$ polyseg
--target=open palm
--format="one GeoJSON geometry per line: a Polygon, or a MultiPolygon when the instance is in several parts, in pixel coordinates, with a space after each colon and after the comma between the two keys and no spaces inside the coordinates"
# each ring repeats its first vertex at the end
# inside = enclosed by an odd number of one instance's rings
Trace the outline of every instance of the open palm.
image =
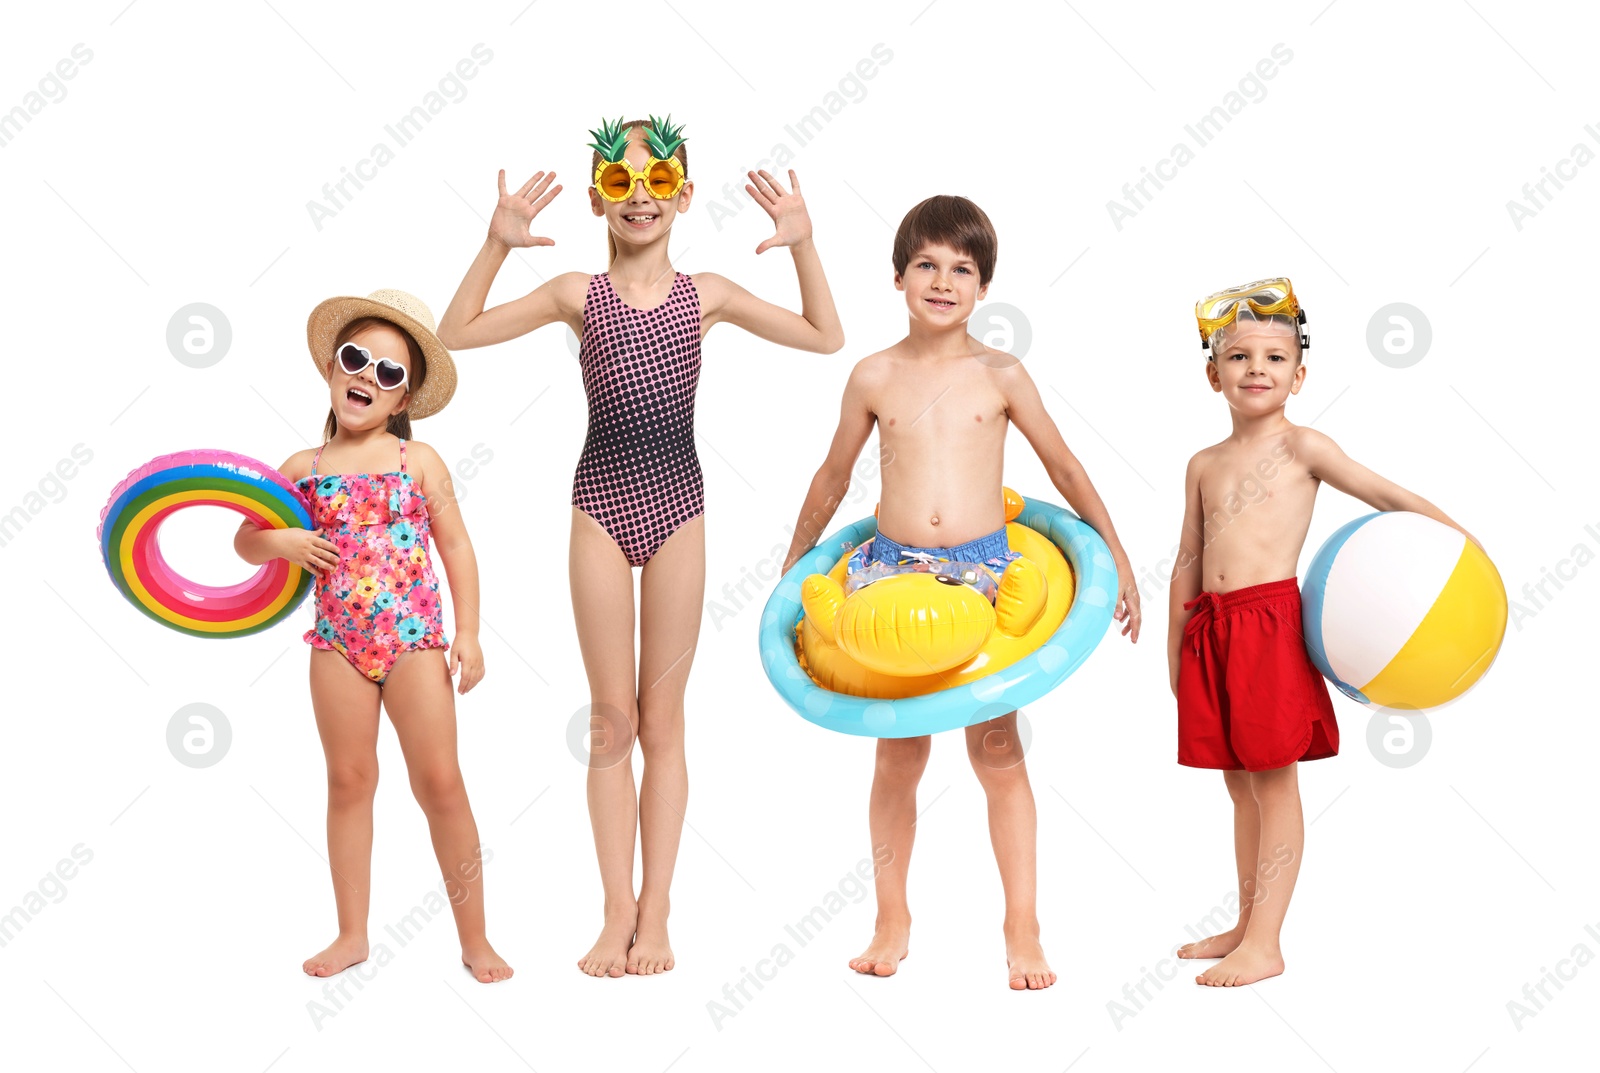
{"type": "Polygon", "coordinates": [[[501,169],[498,175],[499,200],[490,222],[490,235],[509,248],[555,245],[552,239],[533,235],[531,229],[532,221],[563,188],[558,185],[552,186],[556,173],[538,172],[514,193],[508,193],[505,180],[505,170],[501,169]]]}
{"type": "Polygon", "coordinates": [[[776,229],[774,235],[761,243],[756,250],[757,255],[774,246],[793,246],[810,238],[812,234],[812,226],[800,188],[796,172],[791,168],[788,173],[792,192],[786,192],[781,184],[766,170],[747,172],[750,182],[746,186],[746,192],[772,217],[776,229]]]}

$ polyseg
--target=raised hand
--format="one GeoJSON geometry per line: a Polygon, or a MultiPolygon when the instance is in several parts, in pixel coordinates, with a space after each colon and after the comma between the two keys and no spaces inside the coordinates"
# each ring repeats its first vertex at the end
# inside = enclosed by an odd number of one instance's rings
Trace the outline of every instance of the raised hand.
{"type": "Polygon", "coordinates": [[[751,181],[746,186],[746,191],[773,219],[776,229],[775,234],[757,246],[755,253],[759,254],[774,246],[793,246],[810,239],[812,235],[812,226],[795,171],[791,168],[788,173],[792,192],[786,192],[781,184],[766,170],[746,172],[751,181]]]}
{"type": "Polygon", "coordinates": [[[563,188],[559,185],[551,186],[556,173],[539,171],[514,193],[508,193],[505,178],[505,170],[501,169],[498,174],[499,201],[490,222],[490,236],[509,248],[554,245],[553,239],[532,235],[531,222],[563,188]]]}

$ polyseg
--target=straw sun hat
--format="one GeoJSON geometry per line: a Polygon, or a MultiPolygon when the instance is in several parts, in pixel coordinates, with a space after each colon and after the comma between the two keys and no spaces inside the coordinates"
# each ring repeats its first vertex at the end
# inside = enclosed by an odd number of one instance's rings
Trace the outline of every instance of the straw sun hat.
{"type": "Polygon", "coordinates": [[[411,294],[395,289],[379,289],[364,298],[345,296],[326,299],[312,311],[307,324],[308,345],[319,375],[328,378],[328,364],[334,354],[334,343],[343,328],[358,318],[372,316],[391,321],[410,334],[423,351],[426,367],[424,380],[420,387],[412,389],[408,411],[411,419],[419,419],[438,412],[448,403],[456,388],[456,369],[452,357],[434,333],[435,320],[427,305],[411,294]]]}

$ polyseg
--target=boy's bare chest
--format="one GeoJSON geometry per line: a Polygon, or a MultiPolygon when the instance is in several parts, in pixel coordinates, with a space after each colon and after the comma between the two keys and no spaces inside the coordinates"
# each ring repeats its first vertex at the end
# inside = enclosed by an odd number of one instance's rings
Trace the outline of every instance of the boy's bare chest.
{"type": "Polygon", "coordinates": [[[1220,453],[1208,460],[1198,479],[1202,510],[1207,518],[1222,517],[1243,519],[1246,514],[1268,527],[1292,523],[1303,515],[1307,521],[1314,502],[1317,485],[1304,464],[1297,459],[1287,442],[1255,448],[1236,448],[1220,453]]]}
{"type": "Polygon", "coordinates": [[[879,398],[875,409],[882,442],[924,443],[958,447],[1004,437],[1006,425],[1006,410],[1003,398],[984,381],[966,382],[958,378],[945,381],[897,385],[879,398]]]}

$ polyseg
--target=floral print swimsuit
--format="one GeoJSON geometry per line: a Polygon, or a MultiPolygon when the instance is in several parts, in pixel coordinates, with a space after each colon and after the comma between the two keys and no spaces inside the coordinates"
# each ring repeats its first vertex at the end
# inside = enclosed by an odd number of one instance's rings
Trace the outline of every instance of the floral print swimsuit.
{"type": "Polygon", "coordinates": [[[316,580],[316,624],[302,638],[316,648],[339,651],[361,672],[382,686],[400,653],[412,650],[449,647],[444,631],[438,583],[428,554],[429,518],[425,498],[406,471],[405,440],[400,441],[400,471],[377,474],[316,474],[323,447],[314,456],[311,474],[295,483],[310,503],[313,521],[338,548],[339,565],[316,580]]]}

